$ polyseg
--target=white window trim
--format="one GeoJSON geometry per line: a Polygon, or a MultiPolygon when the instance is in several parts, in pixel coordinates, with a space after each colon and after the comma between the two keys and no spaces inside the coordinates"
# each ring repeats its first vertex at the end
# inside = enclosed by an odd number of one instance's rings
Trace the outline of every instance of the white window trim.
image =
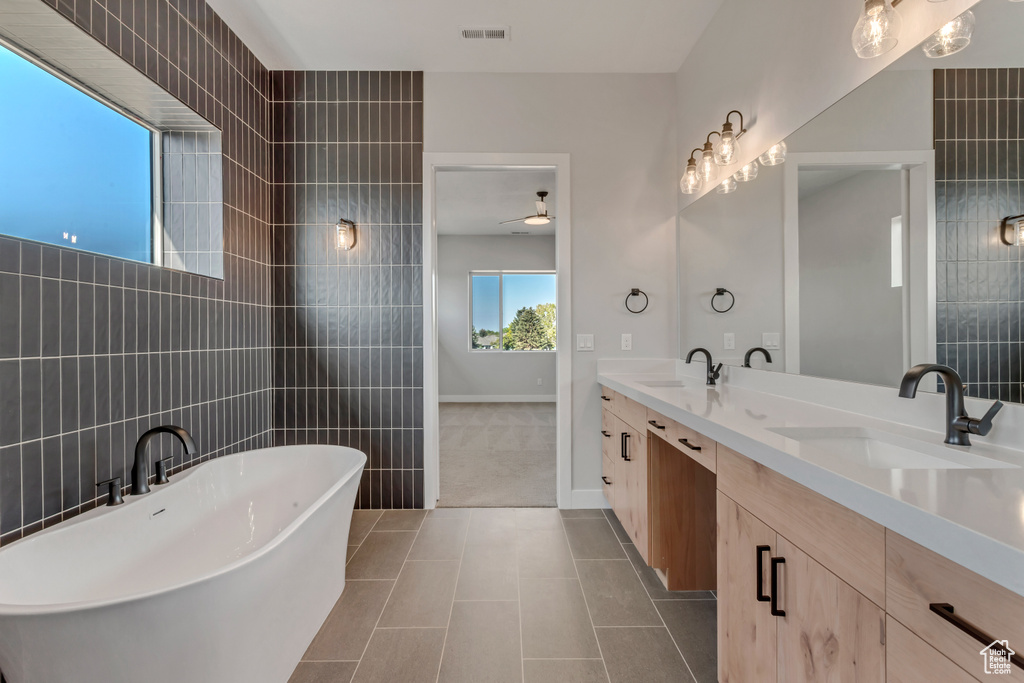
{"type": "MultiPolygon", "coordinates": [[[[470,270],[467,278],[468,288],[468,314],[469,324],[467,343],[469,352],[491,354],[495,353],[534,354],[555,353],[558,347],[551,349],[511,350],[503,349],[504,321],[504,275],[529,275],[533,274],[546,275],[554,275],[556,279],[556,300],[557,298],[557,271],[553,270],[470,270]],[[498,347],[494,349],[473,348],[472,335],[474,327],[473,310],[473,280],[474,276],[498,276],[498,315],[499,319],[498,340],[498,347]]],[[[558,324],[558,307],[556,303],[556,331],[558,324]]]]}

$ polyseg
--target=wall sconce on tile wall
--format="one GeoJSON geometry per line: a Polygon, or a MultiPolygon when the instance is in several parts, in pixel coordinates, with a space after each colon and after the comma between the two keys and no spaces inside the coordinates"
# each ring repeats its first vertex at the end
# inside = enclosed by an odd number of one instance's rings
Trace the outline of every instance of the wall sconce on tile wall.
{"type": "Polygon", "coordinates": [[[355,245],[356,239],[356,223],[345,219],[339,219],[336,228],[336,248],[342,250],[348,251],[355,245]]]}
{"type": "Polygon", "coordinates": [[[1000,237],[1002,242],[1009,246],[1020,246],[1024,245],[1024,215],[1005,217],[1000,224],[1000,237]]]}

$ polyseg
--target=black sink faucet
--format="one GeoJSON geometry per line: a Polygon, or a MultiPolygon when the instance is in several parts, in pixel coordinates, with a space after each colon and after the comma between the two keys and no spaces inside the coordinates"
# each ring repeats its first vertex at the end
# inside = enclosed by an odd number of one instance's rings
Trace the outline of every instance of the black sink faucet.
{"type": "MultiPolygon", "coordinates": [[[[187,455],[194,455],[196,451],[196,446],[190,434],[184,428],[168,425],[155,427],[144,433],[137,442],[133,467],[131,473],[132,482],[131,495],[141,495],[150,491],[149,482],[149,462],[147,456],[147,447],[153,438],[164,433],[169,433],[175,436],[184,446],[187,455]]],[[[166,473],[161,460],[157,465],[158,472],[157,483],[167,483],[166,473]]]]}
{"type": "Polygon", "coordinates": [[[695,354],[700,353],[704,354],[707,364],[706,385],[711,386],[715,386],[717,380],[720,376],[720,371],[722,367],[721,363],[714,367],[710,352],[703,348],[698,347],[691,350],[687,356],[685,362],[689,364],[695,354]]]}
{"type": "Polygon", "coordinates": [[[744,357],[743,367],[748,368],[752,367],[750,363],[753,354],[758,352],[764,355],[766,363],[772,363],[772,357],[768,350],[761,347],[753,347],[747,351],[744,357]]]}
{"type": "Polygon", "coordinates": [[[991,431],[993,418],[1004,405],[998,400],[981,419],[969,418],[964,403],[964,389],[962,381],[956,370],[947,366],[935,364],[921,364],[913,367],[903,376],[898,396],[905,398],[915,398],[920,380],[928,373],[935,372],[941,377],[945,388],[946,400],[946,431],[945,444],[971,446],[969,434],[986,435],[991,431]]]}

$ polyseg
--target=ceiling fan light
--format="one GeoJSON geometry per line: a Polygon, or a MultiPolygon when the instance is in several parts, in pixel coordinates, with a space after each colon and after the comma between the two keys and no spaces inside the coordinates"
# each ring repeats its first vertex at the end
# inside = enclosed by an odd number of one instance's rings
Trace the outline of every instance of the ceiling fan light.
{"type": "Polygon", "coordinates": [[[550,218],[546,216],[537,215],[539,216],[533,216],[525,219],[525,224],[530,225],[545,225],[550,222],[550,218]]]}

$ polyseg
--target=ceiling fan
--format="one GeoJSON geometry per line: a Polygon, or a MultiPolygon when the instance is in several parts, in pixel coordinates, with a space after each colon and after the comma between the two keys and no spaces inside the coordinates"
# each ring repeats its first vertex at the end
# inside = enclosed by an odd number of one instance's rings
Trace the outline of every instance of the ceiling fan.
{"type": "Polygon", "coordinates": [[[543,225],[547,224],[556,217],[548,215],[545,199],[545,197],[550,193],[546,191],[537,191],[539,199],[535,201],[537,213],[533,215],[522,218],[505,221],[498,224],[502,225],[522,221],[529,225],[543,225]]]}

